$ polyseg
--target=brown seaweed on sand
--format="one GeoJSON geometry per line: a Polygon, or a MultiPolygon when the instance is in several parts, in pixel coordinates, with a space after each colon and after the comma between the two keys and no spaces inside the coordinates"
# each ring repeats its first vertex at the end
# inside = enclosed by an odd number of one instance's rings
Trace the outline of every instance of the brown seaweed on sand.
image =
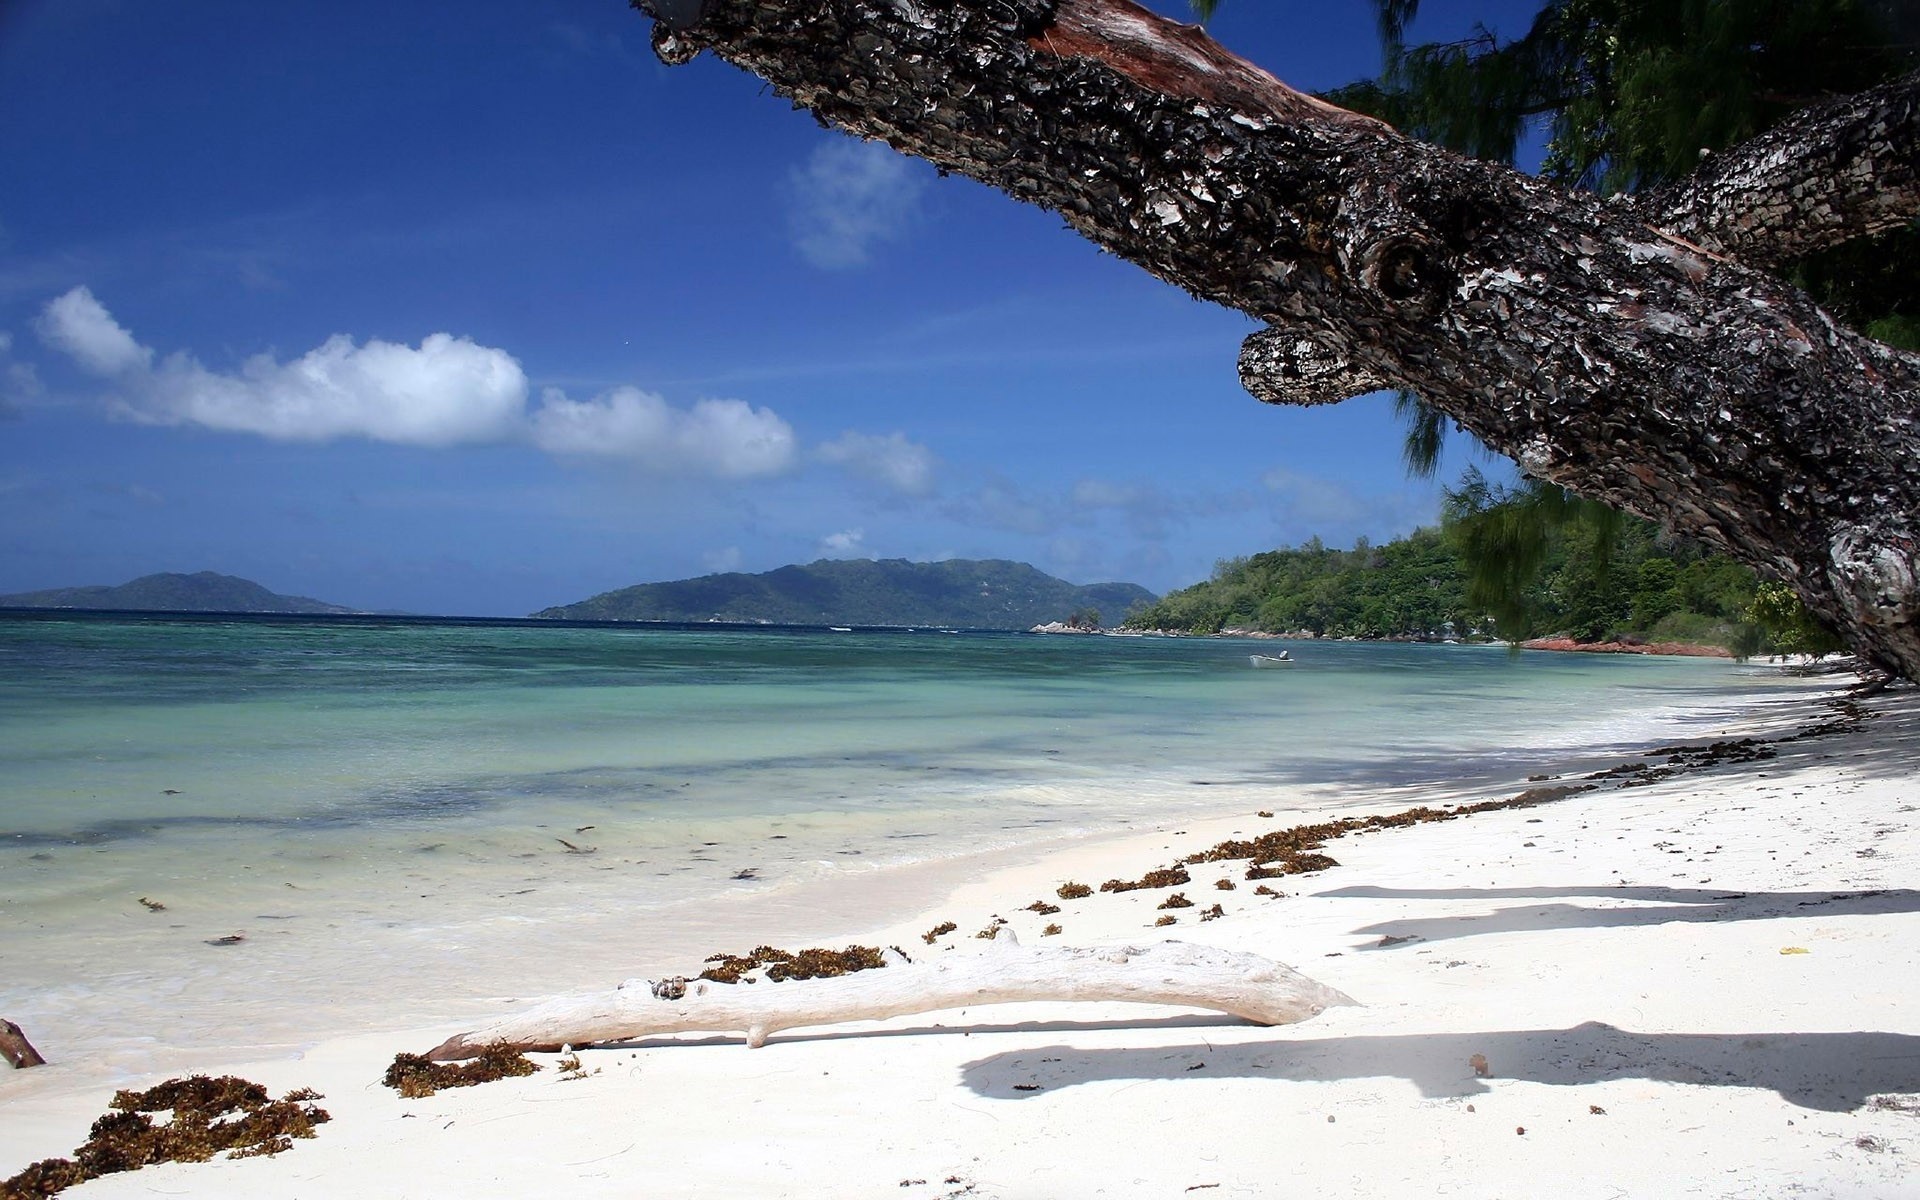
{"type": "Polygon", "coordinates": [[[1060,886],[1056,891],[1059,898],[1068,900],[1085,898],[1093,895],[1093,890],[1088,885],[1070,881],[1060,886]]]}
{"type": "Polygon", "coordinates": [[[922,940],[929,945],[934,944],[938,938],[957,930],[957,924],[951,921],[944,921],[922,935],[922,940]]]}
{"type": "Polygon", "coordinates": [[[53,1158],[34,1163],[9,1179],[0,1180],[0,1200],[38,1200],[88,1180],[157,1163],[206,1161],[224,1151],[234,1158],[276,1154],[291,1148],[293,1138],[314,1138],[314,1127],[331,1119],[328,1113],[310,1103],[320,1097],[309,1089],[300,1089],[275,1102],[263,1086],[237,1077],[194,1076],[169,1080],[143,1092],[117,1091],[108,1111],[94,1122],[88,1141],[75,1150],[73,1159],[53,1158]],[[172,1121],[157,1125],[149,1114],[172,1109],[172,1121]]]}
{"type": "Polygon", "coordinates": [[[477,1057],[455,1064],[433,1062],[421,1055],[402,1053],[397,1055],[383,1077],[382,1083],[406,1098],[421,1098],[433,1095],[439,1090],[472,1086],[504,1078],[526,1076],[542,1069],[520,1052],[501,1044],[485,1047],[477,1057]]]}
{"type": "MultiPolygon", "coordinates": [[[[1111,879],[1100,885],[1101,892],[1117,892],[1178,886],[1191,882],[1191,877],[1181,864],[1170,867],[1149,871],[1140,880],[1130,881],[1111,879]]],[[[1202,860],[1189,858],[1189,862],[1202,860]]]]}
{"type": "Polygon", "coordinates": [[[735,984],[755,968],[766,967],[765,977],[772,982],[834,977],[862,970],[884,967],[887,963],[879,947],[856,946],[838,950],[811,948],[793,953],[767,946],[759,946],[746,956],[715,954],[706,960],[711,966],[700,974],[699,978],[721,983],[735,984]]]}

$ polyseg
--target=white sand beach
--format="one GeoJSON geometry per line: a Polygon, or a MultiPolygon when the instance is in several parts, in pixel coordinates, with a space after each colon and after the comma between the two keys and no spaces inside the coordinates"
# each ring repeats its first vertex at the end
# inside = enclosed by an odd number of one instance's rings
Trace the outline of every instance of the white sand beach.
{"type": "MultiPolygon", "coordinates": [[[[1758,718],[1772,756],[1703,767],[1637,786],[1607,786],[1540,805],[1345,837],[1326,845],[1339,867],[1267,881],[1284,896],[1257,897],[1240,861],[1196,864],[1177,926],[1154,927],[1166,889],[1054,900],[1061,883],[1134,877],[1224,840],[1325,818],[1325,812],[1241,816],[1062,846],[974,869],[922,912],[814,944],[897,944],[917,955],[982,953],[973,932],[1004,915],[1024,944],[1114,945],[1173,937],[1272,957],[1358,1000],[1295,1026],[1267,1028],[1188,1010],[1109,1004],[1016,1004],[785,1033],[750,1051],[740,1035],[661,1038],[581,1053],[585,1078],[563,1078],[547,1054],[540,1073],[405,1101],[379,1082],[395,1052],[425,1050],[471,1023],[354,1034],[264,1061],[192,1063],[193,1069],[318,1090],[333,1120],[279,1157],[157,1166],[79,1184],[72,1197],[904,1197],[1457,1196],[1490,1197],[1894,1197],[1920,1194],[1920,694],[1908,687],[1865,700],[1870,715],[1813,738],[1791,733],[1837,716],[1820,697],[1797,696],[1758,718]],[[960,927],[931,950],[919,935],[944,920],[960,927]],[[1056,916],[1024,910],[1040,898],[1060,904],[1056,916]],[[1217,900],[1226,916],[1202,923],[1196,914],[1217,900]]],[[[0,1177],[79,1145],[114,1087],[148,1086],[162,1077],[106,1079],[43,1045],[52,1066],[0,1073],[0,1177]]],[[[1353,811],[1382,813],[1479,797],[1394,794],[1353,811]]]]}

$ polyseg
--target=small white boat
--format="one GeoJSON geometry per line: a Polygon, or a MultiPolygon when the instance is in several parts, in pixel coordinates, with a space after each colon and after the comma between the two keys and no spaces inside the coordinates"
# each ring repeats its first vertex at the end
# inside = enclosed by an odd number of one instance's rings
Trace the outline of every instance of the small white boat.
{"type": "Polygon", "coordinates": [[[846,633],[853,631],[851,627],[831,626],[829,631],[846,633]]]}
{"type": "Polygon", "coordinates": [[[1253,654],[1249,656],[1251,664],[1254,668],[1265,668],[1288,667],[1295,665],[1295,661],[1287,651],[1281,651],[1279,655],[1273,656],[1258,654],[1253,654]]]}

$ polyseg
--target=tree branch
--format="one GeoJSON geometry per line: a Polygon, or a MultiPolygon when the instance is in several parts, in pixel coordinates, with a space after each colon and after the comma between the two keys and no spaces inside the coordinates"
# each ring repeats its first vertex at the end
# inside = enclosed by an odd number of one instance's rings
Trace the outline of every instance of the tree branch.
{"type": "Polygon", "coordinates": [[[760,76],[820,118],[1057,211],[1084,237],[1201,297],[1233,307],[1297,336],[1314,351],[1279,372],[1310,383],[1268,389],[1265,397],[1316,402],[1376,380],[1408,388],[1537,476],[1673,526],[1783,579],[1870,660],[1920,679],[1920,362],[1844,329],[1789,285],[1649,228],[1636,207],[1552,187],[1503,167],[1461,158],[1300,94],[1186,27],[1119,0],[707,0],[692,26],[655,32],[664,57],[677,61],[706,48],[760,76]]]}
{"type": "Polygon", "coordinates": [[[879,1019],[977,1005],[1036,1001],[1123,1002],[1175,1005],[1223,1012],[1267,1026],[1304,1021],[1332,1006],[1355,1003],[1347,996],[1262,957],[1173,941],[1142,947],[1086,948],[1021,948],[1010,931],[1002,928],[985,952],[910,963],[895,951],[889,967],[838,977],[756,985],[710,983],[704,980],[628,981],[610,993],[560,999],[447,1040],[427,1055],[438,1062],[475,1056],[489,1046],[503,1044],[521,1050],[543,1050],[683,1032],[746,1032],[750,1047],[762,1046],[770,1034],[786,1028],[879,1019]]]}
{"type": "Polygon", "coordinates": [[[1914,73],[1853,96],[1811,106],[1750,141],[1708,157],[1693,175],[1646,194],[1637,201],[1650,224],[1756,267],[1772,267],[1852,240],[1893,230],[1920,218],[1920,73],[1914,73]]]}

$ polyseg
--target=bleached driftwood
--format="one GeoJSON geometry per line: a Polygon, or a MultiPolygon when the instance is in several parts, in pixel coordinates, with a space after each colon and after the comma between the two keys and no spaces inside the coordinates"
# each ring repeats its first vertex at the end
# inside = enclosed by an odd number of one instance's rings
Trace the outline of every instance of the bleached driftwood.
{"type": "Polygon", "coordinates": [[[1143,947],[1022,947],[1004,928],[985,952],[911,963],[896,951],[888,951],[889,967],[831,978],[752,985],[689,980],[630,980],[608,993],[561,998],[450,1039],[428,1054],[438,1062],[469,1057],[498,1042],[523,1050],[547,1050],[670,1033],[746,1031],[748,1046],[762,1046],[770,1034],[786,1028],[888,1018],[951,1008],[1030,1001],[1131,1002],[1203,1008],[1268,1026],[1303,1021],[1331,1006],[1355,1003],[1343,994],[1260,956],[1171,941],[1143,947]]]}
{"type": "Polygon", "coordinates": [[[46,1061],[27,1039],[17,1024],[0,1018],[0,1054],[13,1068],[20,1069],[43,1065],[46,1061]]]}

